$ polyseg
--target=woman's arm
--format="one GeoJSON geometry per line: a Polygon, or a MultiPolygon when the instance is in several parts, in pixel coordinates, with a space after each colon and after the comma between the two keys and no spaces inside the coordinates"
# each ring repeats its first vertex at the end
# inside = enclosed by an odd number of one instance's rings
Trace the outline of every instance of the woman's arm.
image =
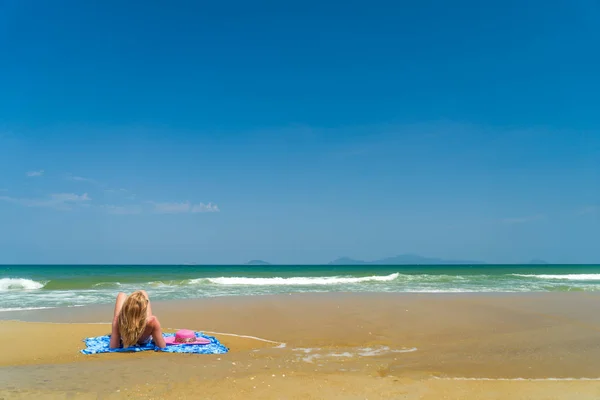
{"type": "Polygon", "coordinates": [[[163,336],[162,332],[162,328],[158,319],[156,316],[153,316],[149,322],[149,324],[152,328],[152,337],[155,344],[157,346],[161,348],[165,348],[166,347],[166,343],[163,336]]]}
{"type": "Polygon", "coordinates": [[[115,317],[112,323],[112,329],[111,333],[109,346],[111,349],[115,349],[121,347],[120,332],[119,333],[118,322],[118,317],[115,317]]]}
{"type": "Polygon", "coordinates": [[[127,297],[124,292],[123,294],[122,292],[117,295],[113,317],[111,334],[109,346],[112,349],[119,348],[121,345],[120,334],[118,326],[118,320],[120,312],[125,301],[127,297]]]}

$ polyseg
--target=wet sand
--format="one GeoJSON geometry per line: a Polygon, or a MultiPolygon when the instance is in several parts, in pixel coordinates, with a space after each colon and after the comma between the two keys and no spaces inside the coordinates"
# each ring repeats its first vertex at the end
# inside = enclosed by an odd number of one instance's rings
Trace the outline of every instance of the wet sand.
{"type": "Polygon", "coordinates": [[[2,313],[1,318],[35,322],[0,321],[0,398],[173,398],[350,399],[354,398],[459,399],[469,398],[490,399],[600,399],[600,317],[596,311],[600,295],[583,293],[500,294],[335,294],[330,293],[218,298],[153,303],[153,310],[167,329],[188,328],[213,334],[232,350],[226,355],[195,355],[146,352],[127,354],[81,355],[83,337],[108,334],[112,306],[104,306],[2,313]]]}

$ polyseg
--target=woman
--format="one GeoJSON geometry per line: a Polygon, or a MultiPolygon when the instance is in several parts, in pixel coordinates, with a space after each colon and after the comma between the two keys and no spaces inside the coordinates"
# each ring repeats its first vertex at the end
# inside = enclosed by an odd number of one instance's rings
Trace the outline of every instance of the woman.
{"type": "Polygon", "coordinates": [[[116,301],[112,326],[112,333],[110,339],[110,348],[126,348],[138,344],[142,345],[148,343],[152,338],[157,346],[163,348],[167,346],[162,334],[162,329],[158,318],[152,314],[150,302],[147,293],[143,290],[139,290],[126,297],[125,293],[118,293],[116,301]]]}

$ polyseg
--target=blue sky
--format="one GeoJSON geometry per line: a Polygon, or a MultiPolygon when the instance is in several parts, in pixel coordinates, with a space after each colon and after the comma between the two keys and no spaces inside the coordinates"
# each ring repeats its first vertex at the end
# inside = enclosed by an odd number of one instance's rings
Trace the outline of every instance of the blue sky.
{"type": "Polygon", "coordinates": [[[0,263],[240,263],[254,258],[283,263],[320,263],[344,256],[371,260],[403,253],[508,263],[540,258],[553,262],[600,262],[600,47],[600,5],[592,0],[561,1],[355,2],[232,2],[226,3],[109,1],[105,2],[5,0],[0,9],[0,263]]]}

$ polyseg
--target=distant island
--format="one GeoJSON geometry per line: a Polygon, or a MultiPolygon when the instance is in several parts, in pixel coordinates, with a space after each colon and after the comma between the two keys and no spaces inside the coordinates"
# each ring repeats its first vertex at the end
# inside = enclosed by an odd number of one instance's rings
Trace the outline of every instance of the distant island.
{"type": "Polygon", "coordinates": [[[530,261],[529,264],[534,265],[546,265],[550,264],[546,261],[539,259],[534,259],[530,261]]]}
{"type": "Polygon", "coordinates": [[[483,265],[487,263],[486,262],[465,260],[448,260],[436,258],[432,258],[409,254],[404,254],[396,256],[372,261],[357,260],[346,257],[339,258],[329,263],[329,265],[483,265]]]}
{"type": "MultiPolygon", "coordinates": [[[[347,257],[342,257],[327,263],[327,265],[338,266],[368,265],[372,266],[383,265],[484,265],[489,264],[482,261],[466,260],[453,260],[422,256],[413,254],[402,254],[397,256],[369,261],[354,259],[347,257]]],[[[268,266],[273,264],[263,260],[251,260],[244,264],[252,266],[268,266]]],[[[521,265],[550,265],[550,263],[541,259],[534,259],[521,265]]]]}
{"type": "Polygon", "coordinates": [[[248,262],[244,265],[260,265],[264,266],[267,265],[271,265],[270,263],[262,260],[252,260],[248,262]]]}

